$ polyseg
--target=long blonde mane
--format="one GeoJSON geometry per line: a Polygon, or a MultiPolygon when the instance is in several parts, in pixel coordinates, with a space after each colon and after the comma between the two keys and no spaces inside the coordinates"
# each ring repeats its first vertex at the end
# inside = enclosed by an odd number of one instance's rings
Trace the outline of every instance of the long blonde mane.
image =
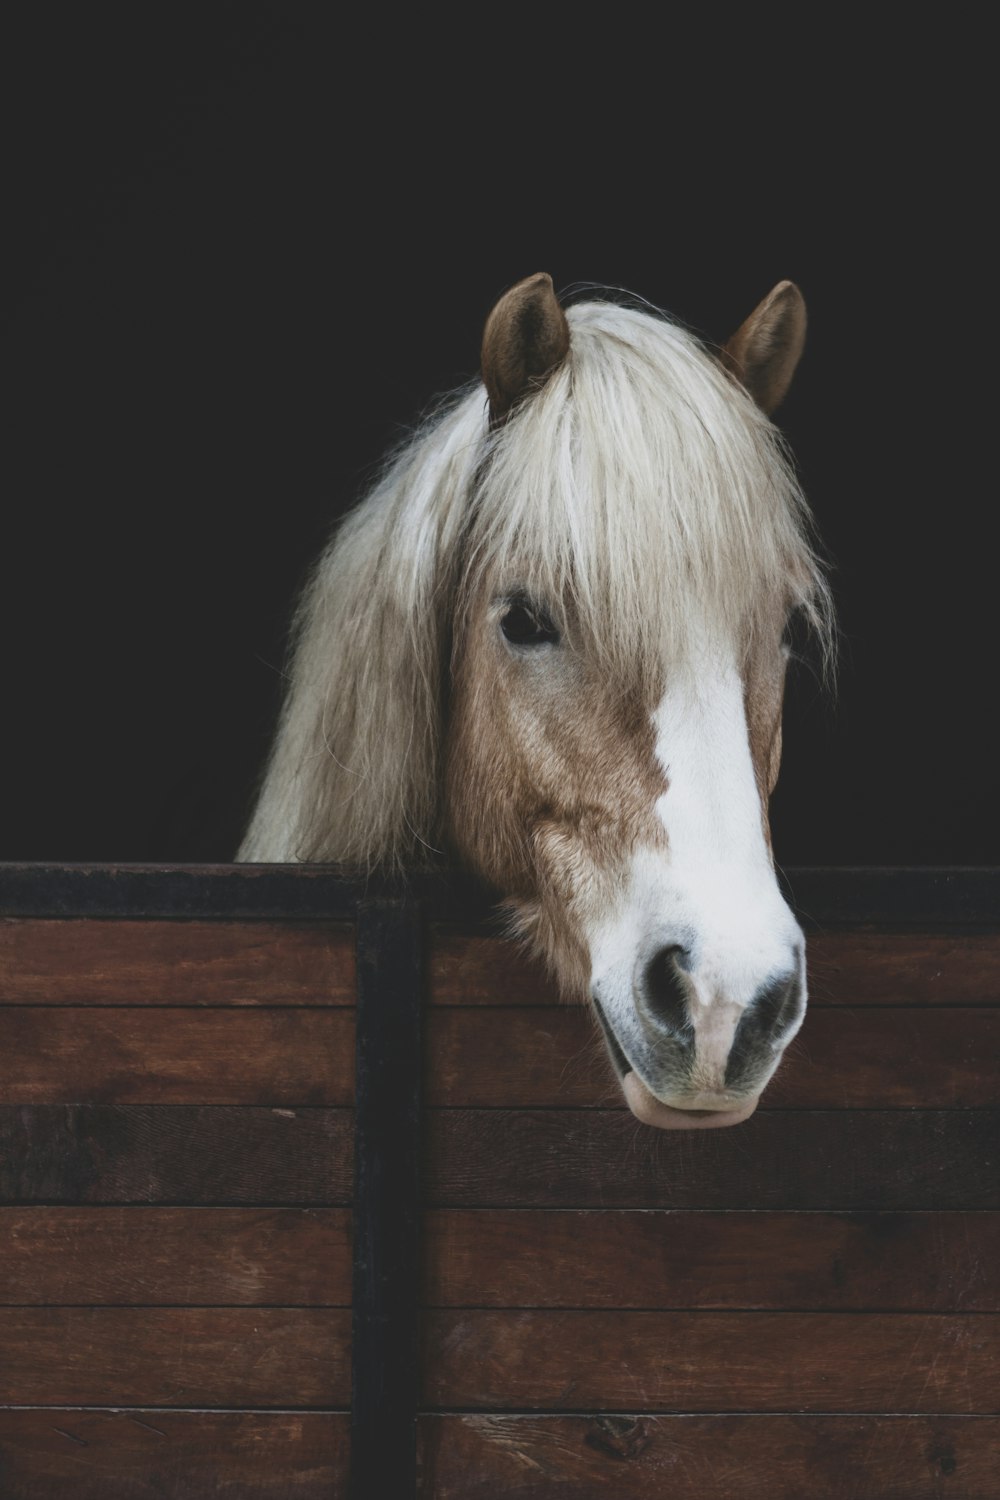
{"type": "Polygon", "coordinates": [[[612,669],[681,645],[692,608],[750,643],[780,602],[803,605],[826,656],[833,650],[830,595],[812,545],[810,515],[778,431],[695,338],[663,315],[597,300],[569,307],[570,355],[539,392],[491,433],[483,385],[459,392],[403,445],[368,496],[342,524],[315,570],[296,613],[290,687],[256,809],[238,856],[241,860],[324,861],[398,868],[424,863],[442,853],[441,757],[451,624],[459,592],[473,579],[517,567],[517,582],[539,597],[569,599],[589,645],[612,669]]]}

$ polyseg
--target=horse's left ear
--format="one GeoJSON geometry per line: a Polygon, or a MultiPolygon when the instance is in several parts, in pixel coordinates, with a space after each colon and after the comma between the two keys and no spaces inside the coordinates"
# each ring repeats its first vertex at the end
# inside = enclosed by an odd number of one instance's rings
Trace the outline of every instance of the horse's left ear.
{"type": "Polygon", "coordinates": [[[805,303],[798,286],[785,279],[775,286],[722,348],[722,363],[745,387],[766,414],[774,412],[786,394],[803,350],[807,323],[805,303]]]}
{"type": "Polygon", "coordinates": [[[567,355],[570,341],[567,319],[555,295],[551,275],[538,273],[516,283],[494,306],[485,324],[481,359],[483,379],[489,396],[491,417],[494,423],[502,421],[519,401],[542,384],[567,355]]]}

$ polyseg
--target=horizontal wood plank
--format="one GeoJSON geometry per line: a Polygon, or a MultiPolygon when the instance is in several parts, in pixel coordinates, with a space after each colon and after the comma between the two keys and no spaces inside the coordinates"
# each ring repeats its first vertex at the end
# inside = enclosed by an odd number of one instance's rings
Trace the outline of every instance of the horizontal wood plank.
{"type": "Polygon", "coordinates": [[[866,1005],[949,1006],[1000,1005],[1000,936],[999,932],[974,933],[913,931],[905,933],[848,930],[811,933],[806,940],[810,1005],[815,1008],[830,1005],[862,1006],[866,1005]]]}
{"type": "Polygon", "coordinates": [[[643,1127],[622,1110],[431,1110],[427,1112],[426,1202],[432,1206],[813,1209],[1000,1209],[1000,1110],[956,1111],[761,1111],[738,1127],[708,1131],[662,1131],[643,1127]]]}
{"type": "MultiPolygon", "coordinates": [[[[810,1012],[763,1097],[761,1108],[974,1108],[1000,1105],[1000,1009],[838,1009],[810,1012]]],[[[431,1105],[473,1107],[560,1105],[568,1107],[625,1106],[597,1024],[583,1007],[441,1008],[428,1014],[425,1095],[431,1105]]]]}
{"type": "Polygon", "coordinates": [[[0,1107],[0,1199],[8,1203],[138,1203],[308,1205],[326,1206],[349,1203],[353,1188],[353,1111],[343,1110],[168,1106],[41,1106],[0,1107]]]}
{"type": "MultiPolygon", "coordinates": [[[[913,932],[899,933],[849,930],[810,933],[807,943],[810,1006],[933,1005],[1000,1005],[1000,933],[913,932]]],[[[442,1005],[551,1005],[558,1000],[557,988],[538,963],[528,959],[513,943],[444,925],[432,930],[428,968],[431,1003],[442,1005]]]]}
{"type": "Polygon", "coordinates": [[[345,1209],[80,1207],[0,1207],[0,1305],[102,1304],[111,1305],[219,1305],[348,1306],[351,1299],[350,1213],[345,1209]]]}
{"type": "Polygon", "coordinates": [[[729,1410],[768,1411],[962,1413],[996,1414],[1000,1397],[1000,1316],[984,1314],[962,1316],[836,1313],[438,1310],[425,1314],[423,1397],[426,1406],[497,1409],[512,1408],[711,1411],[729,1410]]]}
{"type": "Polygon", "coordinates": [[[1000,1311],[1000,1213],[858,1213],[520,1210],[436,1210],[425,1215],[424,1301],[430,1307],[486,1307],[895,1310],[900,1311],[1000,1311]]]}
{"type": "Polygon", "coordinates": [[[349,1400],[350,1311],[346,1309],[249,1308],[0,1308],[0,1403],[22,1405],[109,1405],[259,1407],[344,1406],[349,1400]]]}
{"type": "Polygon", "coordinates": [[[80,919],[0,919],[0,1002],[45,1005],[121,1004],[134,1005],[353,1005],[355,994],[354,930],[348,925],[321,924],[80,919]]]}
{"type": "Polygon", "coordinates": [[[812,1500],[996,1500],[1000,1420],[991,1417],[646,1415],[619,1417],[495,1415],[427,1416],[421,1419],[423,1484],[435,1500],[570,1500],[812,1500]]]}
{"type": "Polygon", "coordinates": [[[19,1006],[0,1008],[0,1103],[245,1104],[280,1106],[348,1106],[353,1100],[354,1016],[341,1009],[100,1009],[78,1008],[45,1009],[19,1006]]]}
{"type": "Polygon", "coordinates": [[[349,1451],[349,1416],[340,1412],[234,1412],[168,1411],[144,1408],[122,1411],[45,1408],[0,1411],[0,1473],[8,1500],[164,1500],[321,1500],[346,1494],[349,1451]]]}

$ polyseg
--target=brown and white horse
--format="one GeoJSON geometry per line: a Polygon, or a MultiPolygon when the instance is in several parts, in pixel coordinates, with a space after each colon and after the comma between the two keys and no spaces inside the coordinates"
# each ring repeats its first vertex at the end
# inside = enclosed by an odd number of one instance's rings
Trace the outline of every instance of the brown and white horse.
{"type": "Polygon", "coordinates": [[[455,396],[404,444],[321,558],[300,605],[290,689],[258,804],[238,857],[256,861],[334,861],[399,870],[451,855],[502,894],[516,929],[545,959],[566,992],[592,1003],[629,1105],[641,1121],[669,1128],[732,1124],[747,1118],[802,1021],[806,1000],[803,936],[774,877],[767,807],[779,768],[787,622],[805,615],[828,655],[834,630],[829,592],[810,542],[810,516],[770,414],[784,395],[802,351],[806,311],[797,287],[780,282],[717,354],[658,312],[630,301],[587,300],[563,309],[544,273],[516,284],[493,309],[483,334],[482,381],[455,396]]]}

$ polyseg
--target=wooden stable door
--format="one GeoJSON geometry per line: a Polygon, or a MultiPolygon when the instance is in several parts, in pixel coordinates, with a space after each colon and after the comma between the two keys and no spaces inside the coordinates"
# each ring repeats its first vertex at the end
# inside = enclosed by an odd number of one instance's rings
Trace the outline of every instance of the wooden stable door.
{"type": "MultiPolygon", "coordinates": [[[[265,887],[242,871],[10,873],[0,925],[0,1493],[4,1500],[237,1500],[327,1500],[352,1493],[350,1444],[413,1446],[411,1493],[444,1500],[852,1500],[997,1500],[1000,1484],[1000,944],[975,895],[914,924],[819,923],[810,901],[810,1014],[757,1115],[734,1130],[670,1134],[641,1127],[626,1110],[587,1015],[558,1002],[543,978],[471,912],[449,922],[456,900],[432,893],[411,933],[424,1039],[409,1065],[422,1111],[408,1141],[385,1139],[360,1097],[380,1082],[356,1071],[357,988],[379,984],[392,969],[392,921],[356,937],[357,889],[310,870],[283,870],[265,887]],[[354,1194],[374,1195],[419,1134],[419,1283],[399,1190],[374,1210],[354,1194]],[[399,1256],[376,1239],[400,1212],[399,1256]]],[[[354,1500],[380,1460],[377,1451],[354,1468],[354,1500]]]]}

